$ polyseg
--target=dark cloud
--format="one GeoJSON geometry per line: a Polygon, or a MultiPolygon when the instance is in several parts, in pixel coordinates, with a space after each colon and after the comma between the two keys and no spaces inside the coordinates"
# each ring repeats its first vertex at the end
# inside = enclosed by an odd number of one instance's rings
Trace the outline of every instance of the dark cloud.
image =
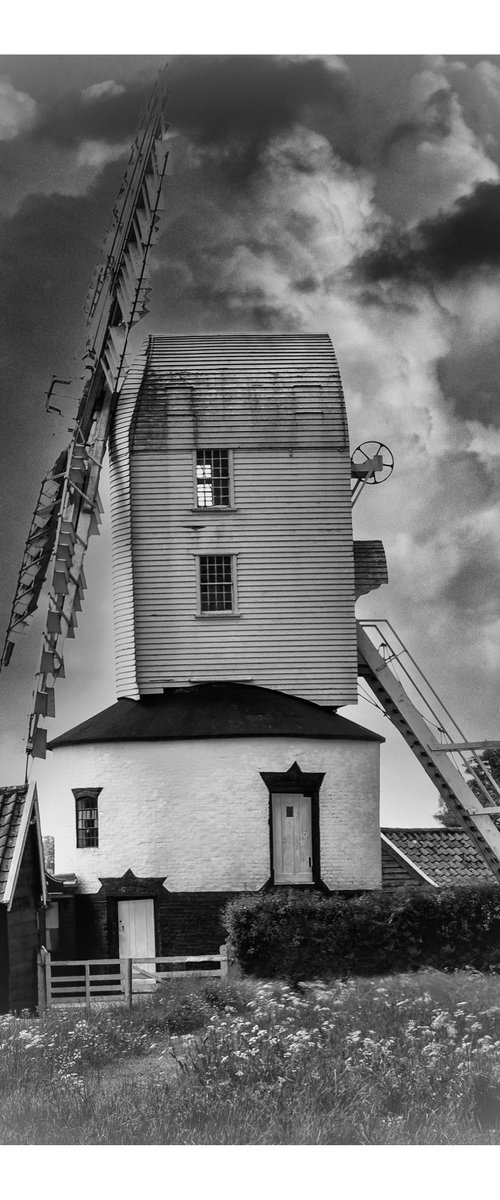
{"type": "Polygon", "coordinates": [[[478,544],[469,547],[459,567],[448,580],[440,595],[440,600],[448,604],[455,620],[455,614],[480,625],[483,621],[499,620],[500,614],[499,569],[494,547],[485,539],[478,544]]]}
{"type": "Polygon", "coordinates": [[[362,256],[354,267],[358,278],[369,282],[399,280],[425,283],[435,281],[447,282],[482,268],[494,268],[500,266],[500,182],[481,182],[470,195],[460,198],[450,212],[440,213],[434,218],[422,222],[413,231],[400,233],[394,232],[385,237],[377,249],[362,256]]]}
{"type": "MultiPolygon", "coordinates": [[[[326,126],[332,136],[337,124],[342,122],[352,91],[347,70],[333,70],[320,58],[290,58],[259,55],[247,56],[176,56],[169,67],[168,84],[171,93],[167,115],[177,131],[183,133],[195,144],[223,157],[227,174],[245,179],[255,169],[261,150],[275,133],[291,128],[299,119],[314,129],[326,126]],[[233,153],[227,157],[228,146],[233,153]]],[[[87,139],[100,139],[115,143],[133,136],[137,129],[138,116],[151,92],[151,77],[122,80],[117,73],[113,81],[124,89],[115,95],[111,90],[88,98],[83,90],[60,96],[50,103],[42,102],[40,116],[31,134],[31,138],[48,140],[72,148],[87,139]]]]}
{"type": "Polygon", "coordinates": [[[396,149],[408,144],[412,146],[418,143],[424,138],[443,139],[451,134],[453,126],[453,95],[449,88],[438,88],[429,98],[425,104],[422,117],[404,120],[398,123],[389,131],[382,145],[382,157],[386,158],[396,149]]]}
{"type": "Polygon", "coordinates": [[[199,144],[217,144],[241,139],[261,146],[275,133],[291,127],[300,119],[311,125],[328,110],[331,120],[336,110],[344,111],[351,93],[351,87],[346,70],[333,70],[321,59],[297,59],[258,55],[177,58],[172,65],[171,76],[172,95],[171,108],[177,128],[187,133],[199,144]]]}
{"type": "Polygon", "coordinates": [[[312,294],[319,290],[321,285],[319,280],[312,275],[307,275],[292,283],[293,290],[301,294],[312,294]]]}
{"type": "Polygon", "coordinates": [[[466,419],[474,419],[485,424],[500,425],[500,400],[499,389],[500,367],[500,341],[490,337],[479,345],[461,345],[459,339],[450,347],[450,353],[437,364],[438,380],[444,394],[453,404],[457,415],[466,419]]]}
{"type": "Polygon", "coordinates": [[[82,92],[61,96],[51,103],[42,103],[40,115],[29,136],[33,139],[45,139],[68,148],[77,146],[84,140],[104,140],[114,144],[134,137],[138,126],[138,118],[151,92],[151,80],[145,80],[129,81],[119,93],[106,92],[92,99],[86,98],[82,92]]]}

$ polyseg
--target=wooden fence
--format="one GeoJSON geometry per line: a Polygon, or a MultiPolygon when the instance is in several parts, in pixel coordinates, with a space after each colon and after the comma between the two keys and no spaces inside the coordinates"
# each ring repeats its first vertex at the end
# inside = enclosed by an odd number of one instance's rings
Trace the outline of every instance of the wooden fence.
{"type": "Polygon", "coordinates": [[[178,978],[227,978],[229,966],[227,945],[221,945],[218,954],[142,958],[79,960],[52,960],[51,954],[43,946],[38,956],[38,993],[39,1011],[63,1005],[84,1005],[88,1010],[93,1000],[102,1002],[119,1001],[132,1006],[134,997],[155,994],[163,982],[178,978]]]}

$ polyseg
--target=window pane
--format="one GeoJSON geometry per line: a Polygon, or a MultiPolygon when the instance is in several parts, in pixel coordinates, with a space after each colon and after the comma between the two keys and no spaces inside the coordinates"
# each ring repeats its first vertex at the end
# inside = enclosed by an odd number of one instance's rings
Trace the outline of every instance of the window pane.
{"type": "Polygon", "coordinates": [[[89,796],[76,797],[77,837],[77,848],[98,847],[98,819],[97,798],[89,796]]]}
{"type": "Polygon", "coordinates": [[[233,611],[232,555],[216,555],[214,556],[200,556],[200,607],[202,612],[227,611],[233,611]]]}
{"type": "Polygon", "coordinates": [[[230,506],[229,454],[228,450],[198,450],[196,466],[197,492],[197,507],[230,506]]]}

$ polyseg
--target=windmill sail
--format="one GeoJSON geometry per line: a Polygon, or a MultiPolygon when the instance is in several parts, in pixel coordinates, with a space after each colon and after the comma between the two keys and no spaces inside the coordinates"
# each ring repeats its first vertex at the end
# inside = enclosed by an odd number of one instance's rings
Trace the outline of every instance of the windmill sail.
{"type": "Polygon", "coordinates": [[[30,720],[27,751],[34,757],[45,757],[46,733],[40,721],[54,714],[54,683],[64,672],[63,650],[66,637],[73,636],[85,586],[83,563],[89,537],[98,532],[101,510],[98,487],[114,407],[127,367],[127,350],[130,331],[149,311],[148,256],[158,236],[162,189],[167,162],[165,110],[168,98],[164,70],[160,75],[142,119],[90,289],[86,305],[88,336],[84,359],[89,375],[78,409],[72,441],[43,482],[25,550],[1,663],[9,663],[16,639],[25,630],[36,607],[52,561],[53,565],[49,589],[49,601],[34,704],[30,720]]]}
{"type": "Polygon", "coordinates": [[[25,547],[10,618],[3,656],[3,664],[7,665],[10,660],[16,641],[26,629],[32,615],[37,609],[40,593],[44,583],[55,543],[60,505],[63,487],[68,451],[63,451],[58,457],[52,469],[43,480],[25,547]]]}

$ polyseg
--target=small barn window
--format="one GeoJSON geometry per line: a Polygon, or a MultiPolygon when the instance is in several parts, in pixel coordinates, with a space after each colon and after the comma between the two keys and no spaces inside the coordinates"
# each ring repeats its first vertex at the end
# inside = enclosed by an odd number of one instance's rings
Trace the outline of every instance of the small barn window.
{"type": "Polygon", "coordinates": [[[93,789],[73,789],[76,806],[76,840],[77,848],[98,848],[98,797],[101,789],[91,788],[93,789]]]}
{"type": "Polygon", "coordinates": [[[196,503],[198,508],[231,507],[231,484],[230,451],[222,449],[205,449],[196,451],[196,503]]]}
{"type": "Polygon", "coordinates": [[[199,610],[201,614],[226,613],[234,613],[236,609],[236,597],[235,556],[230,554],[199,556],[199,610]]]}

